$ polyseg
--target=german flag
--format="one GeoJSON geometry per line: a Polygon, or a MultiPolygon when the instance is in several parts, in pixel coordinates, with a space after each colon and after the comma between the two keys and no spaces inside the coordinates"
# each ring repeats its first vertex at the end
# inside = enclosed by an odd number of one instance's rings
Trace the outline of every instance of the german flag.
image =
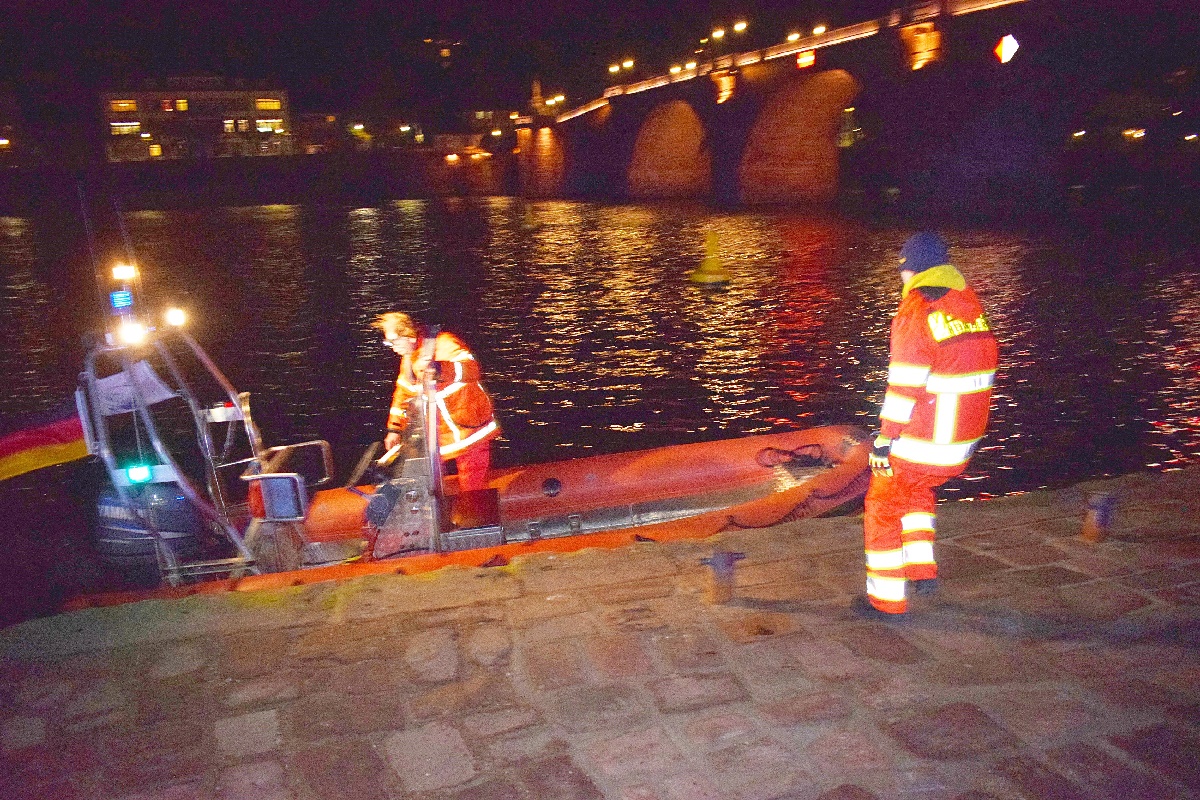
{"type": "Polygon", "coordinates": [[[26,418],[9,430],[0,430],[0,480],[4,480],[35,470],[67,462],[85,457],[88,453],[80,419],[72,401],[48,412],[26,418]]]}

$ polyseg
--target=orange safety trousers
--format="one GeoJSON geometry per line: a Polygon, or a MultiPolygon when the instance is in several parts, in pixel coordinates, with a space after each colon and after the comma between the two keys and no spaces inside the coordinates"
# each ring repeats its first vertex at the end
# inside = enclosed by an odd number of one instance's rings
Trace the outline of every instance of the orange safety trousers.
{"type": "Polygon", "coordinates": [[[470,447],[456,455],[454,459],[457,470],[459,488],[463,491],[480,490],[487,488],[487,480],[491,458],[491,448],[490,441],[486,441],[480,444],[470,447]]]}
{"type": "Polygon", "coordinates": [[[929,474],[912,470],[893,458],[892,463],[894,473],[890,478],[873,475],[865,498],[864,535],[868,599],[877,609],[890,613],[904,613],[907,609],[907,581],[937,578],[937,567],[933,552],[933,543],[935,538],[936,504],[935,490],[951,476],[929,474]]]}

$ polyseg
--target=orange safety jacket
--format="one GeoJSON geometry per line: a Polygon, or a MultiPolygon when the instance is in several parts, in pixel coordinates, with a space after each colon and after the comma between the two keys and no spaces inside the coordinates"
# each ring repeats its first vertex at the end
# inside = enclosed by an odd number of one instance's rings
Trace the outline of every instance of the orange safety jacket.
{"type": "Polygon", "coordinates": [[[888,385],[880,413],[882,437],[893,439],[890,460],[926,474],[952,476],[961,473],[985,432],[998,357],[997,342],[976,294],[952,265],[943,265],[918,273],[904,286],[901,304],[892,322],[888,385]]]}
{"type": "MultiPolygon", "coordinates": [[[[441,332],[436,335],[433,358],[438,370],[436,389],[439,424],[439,450],[443,459],[452,459],[470,447],[484,443],[496,437],[500,431],[494,416],[491,401],[481,384],[482,372],[475,358],[460,339],[451,333],[441,332]]],[[[387,427],[389,431],[402,432],[408,424],[408,403],[421,393],[421,379],[413,370],[414,356],[420,352],[422,342],[418,341],[413,353],[403,356],[390,409],[387,427]]]]}

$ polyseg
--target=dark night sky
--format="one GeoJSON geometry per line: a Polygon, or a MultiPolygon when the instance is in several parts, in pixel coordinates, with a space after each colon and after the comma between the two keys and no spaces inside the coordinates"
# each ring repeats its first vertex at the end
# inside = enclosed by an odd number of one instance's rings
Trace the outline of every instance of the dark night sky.
{"type": "MultiPolygon", "coordinates": [[[[423,37],[446,37],[463,42],[454,89],[465,102],[516,108],[527,98],[531,77],[540,76],[548,89],[566,91],[575,102],[590,99],[603,88],[607,63],[628,53],[656,72],[683,55],[714,22],[748,18],[756,47],[780,41],[788,29],[811,26],[818,19],[834,25],[872,19],[901,4],[892,0],[842,0],[783,2],[776,0],[459,0],[420,3],[409,0],[264,0],[256,3],[243,0],[15,0],[0,18],[0,81],[49,103],[108,84],[126,84],[147,77],[206,74],[266,80],[288,89],[297,109],[347,109],[359,104],[417,105],[428,100],[418,55],[423,37]]],[[[1197,0],[1029,0],[1045,23],[1037,38],[1057,68],[1088,75],[1092,80],[1133,82],[1176,65],[1196,65],[1200,39],[1197,0]]]]}

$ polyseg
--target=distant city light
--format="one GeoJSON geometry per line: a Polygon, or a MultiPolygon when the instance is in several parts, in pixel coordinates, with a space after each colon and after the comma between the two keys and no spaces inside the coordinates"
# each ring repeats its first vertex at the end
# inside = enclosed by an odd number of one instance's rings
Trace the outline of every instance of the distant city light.
{"type": "Polygon", "coordinates": [[[798,68],[805,68],[812,67],[815,63],[815,51],[811,50],[801,51],[797,56],[796,63],[798,68]]]}
{"type": "Polygon", "coordinates": [[[827,29],[825,25],[818,25],[813,28],[812,33],[814,35],[819,35],[825,33],[827,29]]]}
{"type": "Polygon", "coordinates": [[[361,131],[364,130],[364,125],[361,123],[357,123],[353,125],[353,130],[357,131],[361,131]]]}
{"type": "Polygon", "coordinates": [[[697,61],[689,61],[685,63],[684,68],[688,70],[692,70],[696,69],[697,65],[697,61]]]}
{"type": "Polygon", "coordinates": [[[712,31],[711,36],[714,39],[722,39],[725,35],[725,30],[719,28],[712,31]]]}
{"type": "Polygon", "coordinates": [[[452,153],[446,155],[445,158],[446,162],[450,163],[454,163],[458,161],[460,157],[456,154],[452,153]]]}
{"type": "Polygon", "coordinates": [[[1193,133],[1184,136],[1185,141],[1196,141],[1198,137],[1197,133],[1193,133]]]}
{"type": "Polygon", "coordinates": [[[1010,34],[1004,36],[995,47],[994,52],[1001,64],[1006,64],[1013,58],[1019,47],[1018,41],[1010,34]]]}
{"type": "Polygon", "coordinates": [[[184,325],[188,319],[186,313],[182,308],[176,307],[171,307],[165,313],[165,321],[170,325],[177,327],[184,325]]]}
{"type": "Polygon", "coordinates": [[[611,73],[618,73],[621,67],[617,64],[613,64],[609,66],[608,71],[611,73]]]}
{"type": "Polygon", "coordinates": [[[491,131],[491,135],[495,137],[498,137],[502,135],[502,131],[499,129],[494,129],[491,131]]]}
{"type": "Polygon", "coordinates": [[[565,102],[565,96],[561,94],[557,94],[553,98],[555,102],[560,103],[565,102]]]}
{"type": "Polygon", "coordinates": [[[402,125],[398,128],[400,132],[405,133],[411,130],[411,126],[407,125],[402,125]]]}
{"type": "Polygon", "coordinates": [[[549,98],[544,101],[546,106],[551,106],[556,104],[557,100],[554,98],[549,98]]]}
{"type": "Polygon", "coordinates": [[[800,38],[801,34],[798,32],[793,32],[788,34],[787,39],[788,42],[795,42],[800,38]]]}
{"type": "Polygon", "coordinates": [[[518,119],[519,115],[519,112],[513,111],[514,112],[510,112],[509,117],[510,120],[514,120],[518,119]]]}
{"type": "Polygon", "coordinates": [[[679,74],[683,68],[679,65],[672,65],[669,70],[671,74],[679,74]]]}
{"type": "Polygon", "coordinates": [[[1075,138],[1080,138],[1086,135],[1086,130],[1078,130],[1071,135],[1075,138]]]}
{"type": "Polygon", "coordinates": [[[1146,133],[1145,129],[1137,128],[1132,128],[1123,130],[1123,136],[1129,139],[1139,139],[1144,137],[1146,133]]]}
{"type": "Polygon", "coordinates": [[[626,69],[633,69],[635,62],[633,59],[625,59],[621,64],[622,67],[626,69]]]}
{"type": "Polygon", "coordinates": [[[734,24],[733,29],[735,32],[740,33],[745,31],[747,27],[747,23],[744,21],[740,21],[734,24]]]}

